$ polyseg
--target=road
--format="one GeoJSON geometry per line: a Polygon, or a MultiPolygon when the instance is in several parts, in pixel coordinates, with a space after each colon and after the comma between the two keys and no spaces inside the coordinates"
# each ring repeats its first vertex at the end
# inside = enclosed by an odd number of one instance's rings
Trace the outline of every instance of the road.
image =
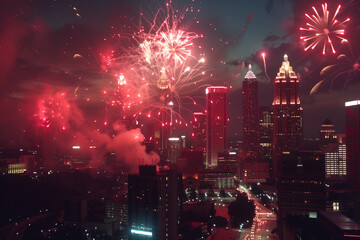
{"type": "Polygon", "coordinates": [[[241,236],[237,239],[246,240],[266,240],[270,239],[272,240],[276,240],[278,239],[277,235],[271,234],[271,232],[277,225],[276,219],[276,215],[269,209],[262,205],[259,199],[255,197],[246,189],[240,186],[237,190],[241,192],[246,192],[250,199],[254,201],[255,207],[255,212],[256,214],[253,220],[253,223],[250,229],[243,230],[241,236]]]}
{"type": "Polygon", "coordinates": [[[41,218],[47,217],[49,215],[47,214],[43,214],[41,215],[35,216],[31,218],[26,219],[15,223],[10,224],[4,227],[0,230],[0,239],[11,240],[18,240],[22,239],[23,234],[26,229],[41,218]]]}

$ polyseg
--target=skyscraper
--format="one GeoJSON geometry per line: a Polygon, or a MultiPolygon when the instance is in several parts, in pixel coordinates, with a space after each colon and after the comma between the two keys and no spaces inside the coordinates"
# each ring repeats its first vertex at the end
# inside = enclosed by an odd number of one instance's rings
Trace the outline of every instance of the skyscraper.
{"type": "Polygon", "coordinates": [[[337,137],[335,133],[335,128],[333,123],[328,119],[327,119],[322,123],[320,131],[320,137],[321,147],[324,148],[330,143],[336,143],[338,142],[337,137]]]}
{"type": "Polygon", "coordinates": [[[347,167],[347,176],[348,184],[356,189],[360,189],[360,100],[356,100],[352,101],[345,102],[346,112],[345,120],[346,140],[347,167]]]}
{"type": "Polygon", "coordinates": [[[227,145],[227,87],[219,86],[206,88],[206,95],[207,117],[207,129],[206,134],[207,138],[206,151],[206,168],[213,168],[217,167],[217,158],[219,153],[223,153],[227,145]]]}
{"type": "Polygon", "coordinates": [[[242,116],[243,124],[243,143],[242,148],[247,157],[247,161],[250,162],[257,163],[259,159],[260,142],[259,125],[259,119],[258,96],[258,84],[255,76],[251,69],[251,65],[249,65],[249,69],[244,78],[243,85],[242,97],[243,103],[243,112],[242,116]]]}
{"type": "Polygon", "coordinates": [[[301,149],[302,139],[302,109],[300,105],[299,90],[299,80],[296,74],[293,70],[288,60],[288,57],[285,53],[284,60],[275,79],[273,86],[274,90],[273,109],[273,177],[278,176],[278,168],[281,152],[288,152],[301,149]]]}
{"type": "Polygon", "coordinates": [[[205,150],[206,146],[206,128],[207,114],[202,112],[194,112],[193,123],[193,147],[194,149],[198,149],[205,150]]]}
{"type": "MultiPolygon", "coordinates": [[[[260,118],[259,122],[260,128],[260,161],[264,161],[269,163],[270,171],[272,170],[272,152],[273,130],[273,113],[271,109],[271,107],[260,107],[260,118]]],[[[271,173],[273,172],[268,172],[271,173]]]]}
{"type": "Polygon", "coordinates": [[[179,212],[181,208],[181,196],[178,195],[180,189],[182,189],[181,184],[181,178],[173,170],[160,174],[156,174],[156,167],[147,165],[143,166],[139,166],[139,175],[129,175],[128,180],[128,218],[130,234],[130,239],[177,239],[177,226],[179,222],[179,212]]]}
{"type": "Polygon", "coordinates": [[[278,214],[278,232],[281,240],[292,239],[287,235],[289,231],[286,231],[287,224],[285,224],[289,215],[294,214],[308,214],[311,212],[316,212],[325,210],[325,203],[326,199],[325,190],[325,168],[324,153],[321,151],[316,151],[300,150],[302,151],[284,152],[281,154],[278,167],[279,175],[277,183],[277,194],[278,200],[277,204],[279,209],[278,214]]]}

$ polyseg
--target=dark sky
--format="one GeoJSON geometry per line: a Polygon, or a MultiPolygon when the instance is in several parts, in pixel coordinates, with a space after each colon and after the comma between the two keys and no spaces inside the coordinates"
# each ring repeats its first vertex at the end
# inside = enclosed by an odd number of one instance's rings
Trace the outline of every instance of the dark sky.
{"type": "MultiPolygon", "coordinates": [[[[102,72],[101,53],[106,53],[112,47],[126,43],[113,37],[118,34],[122,35],[139,24],[139,12],[142,11],[147,18],[151,19],[159,8],[165,6],[163,1],[133,0],[101,0],[63,1],[36,0],[30,1],[0,0],[0,104],[0,137],[3,144],[13,140],[28,144],[41,133],[38,118],[38,102],[44,95],[59,91],[66,92],[70,102],[76,105],[76,110],[84,119],[81,123],[93,122],[98,118],[103,119],[107,109],[102,99],[101,91],[107,75],[102,72]],[[74,58],[74,53],[86,56],[86,64],[74,58]]],[[[183,21],[189,31],[204,35],[200,42],[207,57],[207,65],[215,77],[206,84],[229,86],[229,135],[230,139],[241,138],[241,91],[242,79],[246,72],[246,65],[251,62],[259,83],[259,101],[261,106],[270,106],[272,102],[272,85],[265,77],[261,53],[266,52],[267,72],[272,82],[283,60],[283,55],[287,52],[291,64],[300,77],[300,88],[301,102],[304,109],[304,136],[318,137],[320,124],[327,118],[333,121],[339,134],[344,132],[344,101],[360,97],[359,65],[350,66],[350,77],[344,74],[335,79],[331,78],[335,73],[327,78],[316,93],[309,95],[310,91],[315,84],[324,78],[320,76],[321,69],[337,62],[336,57],[347,49],[338,41],[334,42],[338,53],[323,56],[320,49],[304,52],[304,45],[299,38],[300,34],[299,27],[304,26],[306,21],[304,13],[311,12],[312,3],[320,10],[322,2],[310,0],[225,0],[183,1],[177,0],[172,3],[174,9],[193,9],[192,13],[186,15],[183,21]]],[[[334,12],[338,4],[342,5],[338,19],[350,17],[351,21],[345,25],[345,35],[352,47],[351,53],[359,61],[359,47],[360,1],[333,1],[328,1],[330,11],[334,12]]],[[[202,90],[191,96],[199,99],[199,105],[204,104],[202,90]]],[[[70,124],[74,124],[73,116],[78,116],[70,112],[68,117],[70,124]]]]}

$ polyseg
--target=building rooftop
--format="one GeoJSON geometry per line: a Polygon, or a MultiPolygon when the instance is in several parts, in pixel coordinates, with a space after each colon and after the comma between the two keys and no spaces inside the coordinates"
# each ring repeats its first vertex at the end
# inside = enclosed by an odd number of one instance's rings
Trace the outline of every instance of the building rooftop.
{"type": "Polygon", "coordinates": [[[345,102],[345,106],[347,107],[352,106],[360,105],[360,100],[352,100],[354,101],[349,101],[345,102]]]}
{"type": "Polygon", "coordinates": [[[252,70],[252,68],[251,64],[249,64],[248,71],[245,76],[244,79],[256,79],[256,77],[252,70]]]}
{"type": "Polygon", "coordinates": [[[335,224],[337,228],[341,229],[339,230],[347,231],[351,230],[352,231],[359,231],[360,229],[360,225],[344,215],[338,212],[321,212],[322,215],[328,220],[335,224]]]}

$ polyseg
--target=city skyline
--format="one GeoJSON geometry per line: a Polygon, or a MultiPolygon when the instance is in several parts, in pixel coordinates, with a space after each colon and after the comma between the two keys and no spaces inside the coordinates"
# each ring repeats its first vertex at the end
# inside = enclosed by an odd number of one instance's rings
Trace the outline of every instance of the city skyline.
{"type": "MultiPolygon", "coordinates": [[[[96,0],[86,4],[80,1],[76,4],[56,3],[45,5],[38,3],[23,3],[15,7],[8,1],[8,11],[1,17],[7,22],[20,25],[26,29],[25,33],[18,33],[15,26],[12,32],[4,32],[1,39],[8,39],[5,43],[8,47],[4,53],[9,58],[1,60],[2,83],[1,101],[3,108],[0,132],[3,144],[12,141],[27,143],[39,134],[38,123],[35,116],[38,99],[54,91],[63,90],[68,98],[77,105],[75,113],[90,121],[97,121],[97,124],[91,123],[94,128],[104,128],[98,125],[107,114],[101,102],[101,81],[98,74],[93,74],[99,69],[92,69],[94,60],[102,69],[106,58],[104,54],[111,50],[113,43],[106,39],[113,34],[121,34],[121,30],[115,29],[111,34],[104,30],[99,32],[99,27],[114,28],[116,23],[121,23],[126,15],[123,9],[130,9],[129,17],[138,16],[141,1],[130,3],[126,1],[116,3],[106,1],[95,15],[93,8],[99,4],[96,0]],[[79,59],[84,50],[82,44],[92,49],[92,59],[88,58],[88,66],[79,59]],[[110,9],[116,6],[122,9],[118,14],[120,21],[112,16],[103,17],[110,9]],[[97,25],[89,26],[100,16],[104,18],[97,25]],[[39,46],[33,36],[42,39],[43,47],[39,46]],[[10,40],[15,39],[23,43],[20,48],[10,40]],[[30,19],[34,26],[28,26],[24,19],[30,19]],[[83,40],[85,35],[90,35],[93,41],[83,40]],[[20,8],[29,9],[21,14],[17,14],[20,8]],[[82,100],[76,100],[75,95],[79,95],[82,100]],[[53,59],[54,54],[62,57],[53,59]],[[51,16],[47,12],[56,13],[51,16]]],[[[348,88],[343,89],[342,83],[346,80],[336,80],[333,87],[327,86],[329,82],[323,84],[316,93],[309,95],[310,90],[320,79],[320,69],[335,62],[336,55],[329,54],[323,57],[320,51],[304,52],[299,39],[300,33],[297,29],[305,22],[304,13],[311,11],[311,1],[300,1],[287,2],[283,5],[276,1],[270,1],[262,3],[230,2],[220,6],[224,10],[229,11],[229,18],[222,18],[221,11],[215,12],[216,2],[210,1],[206,3],[195,2],[193,8],[200,11],[190,17],[186,29],[206,36],[198,41],[203,41],[206,64],[212,69],[214,78],[205,82],[211,85],[223,85],[229,87],[229,139],[237,140],[242,138],[241,109],[234,106],[241,103],[241,80],[246,72],[246,64],[251,61],[255,73],[259,79],[259,106],[270,106],[272,97],[267,77],[274,77],[283,54],[288,53],[294,64],[295,70],[301,77],[299,90],[304,109],[304,136],[318,137],[319,124],[328,118],[335,123],[337,132],[341,133],[345,131],[344,121],[345,111],[342,102],[357,98],[358,85],[355,77],[348,88]],[[235,26],[228,23],[237,18],[234,13],[235,7],[242,7],[240,21],[235,26]],[[266,31],[261,17],[264,12],[270,29],[266,31]],[[201,26],[207,26],[200,31],[195,20],[199,20],[201,26]],[[238,35],[229,34],[238,28],[238,35]],[[264,63],[260,53],[265,53],[264,63]],[[275,18],[275,12],[279,14],[280,19],[275,18]],[[209,15],[214,16],[213,21],[209,20],[209,15]]],[[[351,44],[358,38],[358,30],[350,34],[349,28],[357,29],[358,16],[351,11],[357,8],[356,2],[343,2],[339,18],[350,16],[351,20],[347,25],[345,33],[351,44]]],[[[190,102],[185,103],[192,111],[199,111],[206,107],[201,89],[189,97],[196,97],[196,106],[190,102]]],[[[143,12],[151,17],[152,7],[144,5],[143,12]]],[[[342,1],[331,1],[328,6],[331,11],[342,1]]],[[[186,2],[178,2],[173,6],[181,10],[186,2]]],[[[181,131],[190,136],[191,128],[184,127],[181,131]]],[[[192,118],[182,111],[189,126],[192,118]]],[[[342,51],[343,45],[336,43],[337,50],[342,51]]],[[[352,44],[353,52],[357,55],[357,46],[352,44]]],[[[160,3],[156,8],[164,7],[160,3]]]]}

